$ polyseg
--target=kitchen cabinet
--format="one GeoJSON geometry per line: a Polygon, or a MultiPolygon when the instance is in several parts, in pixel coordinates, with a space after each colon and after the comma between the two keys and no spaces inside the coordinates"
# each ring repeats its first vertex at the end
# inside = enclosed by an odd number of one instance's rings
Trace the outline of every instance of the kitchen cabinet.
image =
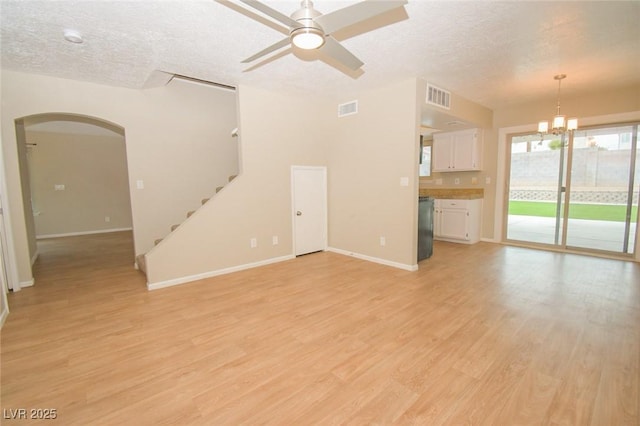
{"type": "Polygon", "coordinates": [[[469,129],[460,131],[436,133],[433,136],[433,165],[432,170],[435,172],[477,171],[482,169],[482,129],[469,129]]]}
{"type": "Polygon", "coordinates": [[[439,240],[471,244],[478,242],[480,238],[482,199],[465,200],[453,199],[436,199],[434,205],[434,239],[439,240]]]}

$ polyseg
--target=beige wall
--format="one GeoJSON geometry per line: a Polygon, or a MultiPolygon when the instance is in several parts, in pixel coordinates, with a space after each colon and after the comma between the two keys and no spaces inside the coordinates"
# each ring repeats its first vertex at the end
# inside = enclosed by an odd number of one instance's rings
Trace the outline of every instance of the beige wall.
{"type": "MultiPolygon", "coordinates": [[[[640,85],[622,87],[604,92],[584,93],[567,97],[563,91],[561,101],[561,113],[577,117],[581,120],[588,117],[614,114],[640,110],[640,85]]],[[[542,120],[550,120],[555,115],[557,98],[551,97],[540,101],[523,104],[517,104],[494,111],[494,129],[527,124],[536,124],[542,120]]]]}
{"type": "MultiPolygon", "coordinates": [[[[288,96],[250,87],[241,87],[239,97],[242,174],[195,215],[148,255],[149,282],[161,282],[292,255],[292,242],[290,178],[291,165],[327,165],[329,181],[329,247],[403,267],[416,265],[418,132],[423,95],[418,80],[412,79],[361,93],[355,97],[333,101],[288,96]],[[336,118],[337,104],[354,99],[359,100],[359,114],[342,118],[336,118]],[[250,249],[250,238],[258,238],[258,248],[250,249]],[[271,245],[271,236],[278,236],[281,244],[271,245]],[[408,186],[400,186],[401,177],[408,177],[408,186]],[[380,236],[386,237],[386,247],[379,244],[380,236]]],[[[184,193],[199,172],[193,171],[195,165],[212,164],[193,152],[195,147],[205,146],[217,128],[211,124],[216,108],[211,89],[186,83],[157,89],[138,91],[4,71],[2,75],[2,138],[12,210],[21,204],[13,119],[43,112],[72,112],[101,118],[125,127],[136,252],[141,253],[151,248],[153,239],[165,236],[167,227],[182,220],[187,201],[184,193]],[[134,182],[144,180],[145,190],[136,190],[134,182]]],[[[484,171],[476,173],[480,185],[485,187],[482,238],[493,239],[499,127],[535,122],[553,112],[546,101],[537,106],[512,107],[494,113],[494,129],[484,129],[484,171]]],[[[574,100],[579,108],[572,110],[572,99],[563,100],[563,108],[580,116],[600,114],[637,107],[637,89],[604,96],[596,94],[574,100]]],[[[16,219],[13,224],[20,255],[27,253],[24,224],[16,219]]],[[[443,175],[444,187],[452,185],[456,176],[463,179],[460,186],[468,186],[469,172],[443,175]]],[[[202,190],[193,191],[194,207],[198,206],[202,190]]]]}
{"type": "Polygon", "coordinates": [[[341,118],[336,117],[338,101],[314,100],[283,95],[246,86],[241,87],[239,93],[242,174],[210,203],[199,210],[174,233],[147,254],[148,282],[160,286],[185,277],[206,276],[213,272],[292,256],[291,187],[291,165],[328,166],[329,247],[403,267],[415,266],[417,254],[417,206],[418,104],[416,98],[416,80],[412,79],[380,89],[358,95],[359,114],[341,118]],[[379,245],[379,236],[386,236],[387,243],[384,248],[379,245]],[[400,186],[400,177],[407,177],[409,184],[405,187],[400,186]],[[257,238],[258,247],[250,248],[250,238],[257,238]],[[277,236],[280,244],[273,246],[272,236],[277,236]]]}
{"type": "Polygon", "coordinates": [[[28,253],[31,263],[34,262],[37,256],[37,249],[34,218],[32,212],[33,208],[32,203],[30,187],[30,175],[29,166],[27,161],[26,132],[24,124],[22,120],[17,120],[15,124],[15,129],[17,142],[17,150],[20,178],[20,183],[25,225],[26,229],[28,253]]]}
{"type": "Polygon", "coordinates": [[[199,210],[174,233],[147,254],[148,282],[153,284],[238,266],[256,263],[292,255],[291,188],[291,165],[327,166],[325,147],[329,136],[324,125],[328,110],[335,112],[334,104],[328,105],[321,101],[309,102],[307,98],[287,96],[243,85],[239,89],[240,134],[242,173],[210,203],[199,210]],[[250,248],[250,238],[257,238],[257,248],[250,248]],[[272,236],[278,236],[279,245],[272,245],[272,236]]]}
{"type": "Polygon", "coordinates": [[[132,227],[131,211],[125,141],[124,137],[116,134],[109,136],[76,133],[36,132],[26,129],[27,142],[35,145],[28,148],[28,154],[31,182],[31,194],[35,217],[35,230],[37,236],[97,232],[113,229],[126,229],[132,227]],[[64,185],[65,190],[55,190],[55,185],[64,185]],[[108,223],[104,217],[110,218],[108,223]]]}
{"type": "Polygon", "coordinates": [[[328,140],[329,188],[329,245],[334,248],[395,263],[403,267],[417,265],[417,227],[419,126],[420,104],[416,79],[412,79],[358,95],[360,113],[333,120],[334,135],[328,140]],[[408,186],[400,186],[401,177],[408,177],[408,186]],[[386,246],[380,246],[380,237],[386,237],[386,246]]]}
{"type": "Polygon", "coordinates": [[[164,87],[145,90],[133,90],[2,70],[2,146],[7,183],[7,198],[12,211],[11,218],[19,281],[32,280],[21,195],[14,120],[31,115],[56,112],[84,115],[114,123],[125,129],[135,247],[136,253],[142,253],[153,247],[153,241],[166,235],[171,225],[184,219],[186,212],[199,206],[201,199],[213,195],[216,187],[226,182],[229,175],[237,173],[237,142],[229,133],[237,126],[235,93],[188,82],[175,81],[164,87]],[[144,181],[144,190],[136,189],[136,180],[144,181]]]}

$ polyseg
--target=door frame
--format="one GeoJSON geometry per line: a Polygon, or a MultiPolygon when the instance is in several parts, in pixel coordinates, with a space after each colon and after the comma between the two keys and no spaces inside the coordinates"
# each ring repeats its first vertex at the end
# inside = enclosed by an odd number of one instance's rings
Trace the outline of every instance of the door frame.
{"type": "Polygon", "coordinates": [[[324,241],[322,250],[326,252],[328,245],[328,219],[327,174],[327,166],[307,166],[291,165],[291,174],[290,178],[291,182],[291,211],[292,233],[292,247],[293,255],[297,257],[296,238],[296,218],[295,179],[295,172],[303,170],[321,171],[323,174],[323,213],[324,217],[323,230],[323,239],[324,241]]]}
{"type": "Polygon", "coordinates": [[[0,234],[0,247],[3,265],[2,266],[4,276],[0,286],[0,327],[1,329],[9,313],[9,307],[7,294],[9,290],[16,292],[21,290],[18,277],[17,270],[14,266],[16,263],[16,258],[10,222],[10,211],[8,202],[6,180],[4,164],[4,155],[0,149],[0,209],[2,209],[0,216],[2,231],[0,234]]]}

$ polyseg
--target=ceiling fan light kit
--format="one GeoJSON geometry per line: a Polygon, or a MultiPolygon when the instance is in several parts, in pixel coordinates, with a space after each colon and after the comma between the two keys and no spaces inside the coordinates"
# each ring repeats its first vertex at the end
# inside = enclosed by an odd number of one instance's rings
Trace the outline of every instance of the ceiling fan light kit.
{"type": "Polygon", "coordinates": [[[307,50],[311,50],[319,48],[325,43],[324,34],[321,30],[314,28],[299,28],[295,29],[291,32],[291,40],[294,45],[299,48],[307,50]]]}
{"type": "MultiPolygon", "coordinates": [[[[331,35],[342,29],[390,11],[404,6],[408,0],[381,1],[363,1],[325,14],[315,11],[312,0],[302,0],[301,7],[289,17],[256,0],[238,0],[246,5],[258,11],[279,23],[284,25],[283,32],[288,33],[288,37],[270,46],[242,61],[244,63],[252,62],[280,49],[291,45],[306,50],[318,50],[328,57],[354,71],[358,70],[365,64],[344,47],[331,35]]],[[[224,0],[217,0],[223,4],[224,0]]]]}

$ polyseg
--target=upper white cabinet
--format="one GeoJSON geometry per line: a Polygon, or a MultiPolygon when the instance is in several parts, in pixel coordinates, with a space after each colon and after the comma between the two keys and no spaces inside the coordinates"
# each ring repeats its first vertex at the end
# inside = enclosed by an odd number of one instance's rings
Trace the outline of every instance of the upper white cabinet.
{"type": "Polygon", "coordinates": [[[482,169],[482,129],[470,129],[452,132],[435,133],[433,136],[433,163],[432,171],[439,172],[476,171],[482,169]]]}

